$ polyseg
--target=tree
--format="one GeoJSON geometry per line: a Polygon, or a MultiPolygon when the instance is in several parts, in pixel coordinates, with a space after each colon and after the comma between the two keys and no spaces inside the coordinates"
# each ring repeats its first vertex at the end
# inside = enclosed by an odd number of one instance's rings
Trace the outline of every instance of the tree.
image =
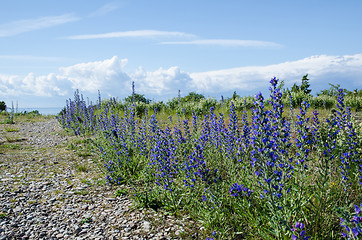
{"type": "MultiPolygon", "coordinates": [[[[318,94],[317,92],[317,96],[322,95],[333,96],[337,96],[338,94],[338,89],[341,89],[340,84],[335,85],[330,83],[329,82],[330,88],[328,89],[321,90],[318,94]]],[[[345,95],[348,95],[348,90],[346,89],[342,89],[345,95]]]]}
{"type": "Polygon", "coordinates": [[[303,75],[302,81],[302,85],[300,86],[300,90],[304,92],[306,94],[310,94],[311,90],[310,88],[309,90],[310,85],[309,82],[308,75],[307,73],[304,77],[303,75]]]}
{"type": "Polygon", "coordinates": [[[193,92],[190,92],[189,94],[181,99],[182,102],[196,102],[200,101],[200,100],[205,98],[204,95],[193,92]]]}
{"type": "Polygon", "coordinates": [[[4,101],[0,101],[0,111],[5,111],[6,109],[6,103],[4,101]]]}
{"type": "MultiPolygon", "coordinates": [[[[311,89],[309,89],[310,85],[309,83],[308,74],[307,74],[303,76],[301,85],[300,86],[296,84],[293,85],[291,90],[290,93],[292,96],[292,106],[295,107],[301,106],[301,103],[310,97],[311,89]]],[[[290,91],[288,90],[287,90],[288,92],[290,91]]]]}
{"type": "Polygon", "coordinates": [[[295,82],[294,85],[292,87],[291,92],[297,93],[300,92],[300,88],[295,82]]]}
{"type": "MultiPolygon", "coordinates": [[[[148,104],[152,101],[151,100],[146,98],[144,95],[135,93],[134,96],[134,101],[137,102],[142,102],[148,104]]],[[[132,103],[132,95],[127,97],[125,99],[126,102],[132,103]]]]}
{"type": "Polygon", "coordinates": [[[311,89],[309,89],[310,85],[309,83],[308,74],[304,75],[302,79],[302,83],[301,86],[299,86],[296,84],[293,85],[291,91],[292,92],[297,93],[302,92],[308,95],[309,94],[311,93],[311,89]]]}
{"type": "Polygon", "coordinates": [[[236,92],[235,90],[232,96],[232,100],[234,100],[234,102],[237,98],[241,98],[240,97],[236,92]]]}

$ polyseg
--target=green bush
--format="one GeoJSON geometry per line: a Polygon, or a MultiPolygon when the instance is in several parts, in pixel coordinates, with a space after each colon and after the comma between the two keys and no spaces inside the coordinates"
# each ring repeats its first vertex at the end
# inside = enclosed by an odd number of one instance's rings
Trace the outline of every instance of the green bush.
{"type": "Polygon", "coordinates": [[[5,111],[6,109],[6,103],[4,101],[0,101],[0,111],[5,111]]]}
{"type": "Polygon", "coordinates": [[[310,104],[312,108],[319,109],[330,109],[334,106],[336,102],[336,98],[332,96],[324,95],[320,95],[316,97],[310,99],[310,104]]]}
{"type": "Polygon", "coordinates": [[[235,109],[235,110],[240,111],[246,110],[247,109],[251,109],[254,105],[254,98],[250,96],[246,97],[236,98],[234,100],[230,100],[228,105],[230,105],[231,101],[233,102],[235,109]]]}
{"type": "Polygon", "coordinates": [[[360,96],[352,95],[354,96],[346,96],[345,99],[346,105],[350,106],[350,107],[355,109],[357,111],[361,111],[362,109],[362,97],[360,96]]]}

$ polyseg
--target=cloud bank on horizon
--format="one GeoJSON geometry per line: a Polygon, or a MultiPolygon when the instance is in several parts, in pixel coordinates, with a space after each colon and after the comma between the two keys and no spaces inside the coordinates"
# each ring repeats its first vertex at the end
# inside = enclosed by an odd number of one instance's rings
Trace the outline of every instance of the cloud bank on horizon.
{"type": "Polygon", "coordinates": [[[95,96],[99,90],[103,96],[114,96],[122,99],[130,94],[132,81],[135,82],[137,92],[156,99],[165,100],[177,95],[179,88],[183,94],[194,91],[210,96],[218,97],[224,93],[231,93],[235,91],[250,95],[254,94],[262,89],[268,90],[268,81],[274,76],[284,81],[289,86],[300,81],[301,77],[308,73],[312,89],[325,89],[330,87],[325,82],[339,84],[343,87],[362,88],[362,54],[340,56],[320,55],[283,63],[265,66],[252,66],[204,72],[188,73],[176,66],[165,69],[161,68],[150,72],[141,67],[134,72],[126,72],[124,68],[129,60],[121,59],[116,56],[105,60],[78,64],[66,67],[61,67],[58,72],[37,76],[32,72],[25,76],[11,75],[0,75],[0,95],[8,99],[13,99],[20,96],[36,96],[43,99],[51,97],[59,97],[70,98],[77,88],[86,96],[95,96]]]}

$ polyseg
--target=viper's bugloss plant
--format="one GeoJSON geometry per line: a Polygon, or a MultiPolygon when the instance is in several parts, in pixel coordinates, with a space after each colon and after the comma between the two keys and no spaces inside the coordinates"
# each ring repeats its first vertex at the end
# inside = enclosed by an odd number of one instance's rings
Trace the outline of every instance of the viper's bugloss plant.
{"type": "Polygon", "coordinates": [[[291,188],[290,181],[294,174],[293,158],[289,156],[289,149],[291,145],[290,124],[283,115],[283,104],[281,100],[282,94],[278,86],[278,80],[274,78],[270,81],[271,85],[270,91],[271,91],[269,103],[273,108],[267,111],[264,105],[264,99],[261,93],[257,94],[255,100],[255,106],[252,112],[251,151],[251,164],[258,184],[255,192],[259,195],[262,200],[263,208],[270,218],[270,222],[274,230],[274,236],[280,238],[287,230],[287,223],[289,220],[290,212],[286,204],[291,188]]]}
{"type": "Polygon", "coordinates": [[[234,183],[231,187],[229,191],[230,195],[234,197],[244,197],[249,198],[250,196],[253,192],[254,191],[246,187],[245,188],[243,184],[234,183]]]}
{"type": "Polygon", "coordinates": [[[362,216],[361,211],[362,207],[362,203],[361,202],[360,206],[356,205],[354,205],[354,212],[353,214],[349,214],[349,213],[345,211],[340,214],[340,223],[343,228],[344,231],[342,232],[341,233],[344,238],[351,239],[361,239],[362,235],[362,216]]]}
{"type": "Polygon", "coordinates": [[[66,105],[64,109],[60,113],[57,117],[58,121],[64,128],[72,131],[75,135],[90,134],[95,130],[96,126],[96,122],[95,111],[97,107],[91,104],[88,107],[82,95],[80,95],[77,89],[74,94],[74,100],[70,99],[66,101],[66,105]]]}
{"type": "Polygon", "coordinates": [[[308,156],[311,151],[312,150],[315,136],[313,135],[311,131],[311,127],[309,123],[310,118],[305,116],[309,107],[309,103],[307,102],[302,102],[300,109],[300,114],[296,116],[298,118],[296,122],[295,121],[297,133],[296,131],[296,133],[295,142],[297,151],[296,154],[296,165],[300,165],[300,169],[307,168],[307,164],[306,161],[308,160],[308,156]]]}
{"type": "Polygon", "coordinates": [[[305,225],[303,223],[297,222],[296,222],[291,229],[292,233],[292,240],[303,239],[301,240],[306,240],[310,238],[310,236],[306,236],[305,225]]]}
{"type": "Polygon", "coordinates": [[[351,115],[351,109],[344,104],[344,95],[343,90],[339,89],[338,92],[337,105],[337,109],[333,109],[332,112],[331,117],[326,120],[329,129],[327,137],[324,142],[324,156],[335,163],[335,166],[338,167],[341,177],[341,182],[345,190],[349,188],[353,182],[358,185],[357,181],[352,181],[351,177],[361,179],[361,171],[362,157],[361,152],[357,152],[358,145],[358,141],[355,127],[351,115]],[[336,159],[336,161],[332,160],[336,159]]]}
{"type": "Polygon", "coordinates": [[[351,109],[345,105],[343,91],[339,91],[336,108],[326,120],[319,112],[310,110],[310,97],[298,104],[299,110],[290,105],[290,115],[286,114],[283,102],[287,102],[278,80],[274,77],[270,81],[270,95],[266,100],[261,93],[252,98],[226,100],[223,104],[213,101],[204,101],[201,105],[180,102],[169,112],[171,116],[165,116],[166,112],[155,103],[142,105],[134,101],[124,104],[117,102],[115,98],[105,100],[100,98],[96,104],[87,104],[77,90],[73,100],[69,99],[58,119],[61,125],[78,136],[93,136],[93,145],[99,154],[99,164],[102,168],[108,184],[129,184],[138,203],[144,206],[156,209],[161,207],[178,215],[187,214],[204,226],[204,238],[217,230],[217,236],[213,234],[214,239],[306,239],[310,238],[319,239],[333,238],[344,229],[344,234],[352,239],[360,228],[360,211],[349,217],[343,217],[342,225],[338,223],[338,214],[332,210],[334,205],[345,208],[353,202],[360,201],[361,177],[362,168],[360,131],[353,120],[351,109]]]}

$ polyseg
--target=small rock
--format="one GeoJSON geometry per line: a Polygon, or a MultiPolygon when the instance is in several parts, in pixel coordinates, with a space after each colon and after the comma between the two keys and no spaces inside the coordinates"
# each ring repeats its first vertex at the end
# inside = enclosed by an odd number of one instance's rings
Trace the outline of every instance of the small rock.
{"type": "Polygon", "coordinates": [[[19,206],[17,206],[12,210],[15,212],[21,212],[22,210],[23,209],[19,206]]]}
{"type": "Polygon", "coordinates": [[[88,230],[89,229],[82,229],[79,233],[79,235],[83,235],[87,234],[88,230]]]}
{"type": "Polygon", "coordinates": [[[151,223],[147,221],[145,221],[144,220],[142,228],[144,230],[142,231],[149,232],[151,228],[151,223]]]}
{"type": "Polygon", "coordinates": [[[56,238],[63,238],[64,234],[60,234],[62,233],[58,234],[57,233],[56,238]]]}
{"type": "Polygon", "coordinates": [[[116,201],[116,198],[105,198],[105,200],[110,201],[116,201]]]}

